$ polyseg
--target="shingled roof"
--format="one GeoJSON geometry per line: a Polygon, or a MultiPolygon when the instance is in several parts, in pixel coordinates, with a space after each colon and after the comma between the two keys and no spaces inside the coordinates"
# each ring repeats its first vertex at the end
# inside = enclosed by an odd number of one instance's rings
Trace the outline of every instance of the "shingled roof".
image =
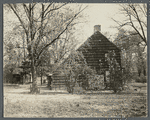
{"type": "Polygon", "coordinates": [[[106,38],[101,32],[97,31],[87,39],[77,50],[79,51],[87,48],[89,49],[92,48],[97,49],[101,48],[102,50],[102,47],[104,51],[108,51],[113,50],[121,51],[117,46],[106,38]],[[108,47],[106,50],[105,47],[108,47]]]}
{"type": "MultiPolygon", "coordinates": [[[[89,67],[90,66],[92,68],[96,69],[96,70],[99,75],[99,70],[104,68],[108,69],[109,66],[108,66],[105,55],[110,51],[115,51],[116,55],[116,57],[115,55],[117,61],[120,65],[121,67],[121,58],[120,54],[121,50],[113,43],[107,39],[107,37],[103,35],[100,31],[99,25],[95,25],[97,26],[94,26],[94,33],[80,46],[75,50],[77,51],[82,52],[83,55],[89,67]],[[104,63],[101,65],[100,67],[100,63],[104,63]]],[[[68,58],[74,53],[69,53],[71,54],[61,63],[66,63],[64,62],[68,60],[68,58]]]]}

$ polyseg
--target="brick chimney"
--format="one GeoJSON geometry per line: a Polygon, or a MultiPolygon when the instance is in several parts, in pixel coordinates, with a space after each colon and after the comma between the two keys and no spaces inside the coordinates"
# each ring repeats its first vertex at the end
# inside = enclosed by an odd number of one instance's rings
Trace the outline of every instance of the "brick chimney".
{"type": "Polygon", "coordinates": [[[97,31],[99,31],[100,33],[101,29],[101,25],[95,25],[94,28],[94,33],[97,31]]]}

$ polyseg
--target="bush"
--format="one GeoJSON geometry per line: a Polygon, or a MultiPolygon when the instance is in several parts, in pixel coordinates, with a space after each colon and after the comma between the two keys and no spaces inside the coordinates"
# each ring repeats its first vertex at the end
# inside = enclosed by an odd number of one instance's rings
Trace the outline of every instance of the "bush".
{"type": "Polygon", "coordinates": [[[5,66],[3,70],[3,82],[5,83],[9,83],[13,82],[13,73],[12,75],[13,70],[15,67],[15,65],[13,64],[9,64],[5,65],[5,66]]]}
{"type": "Polygon", "coordinates": [[[95,75],[91,76],[91,78],[89,80],[90,84],[89,87],[90,90],[95,90],[96,91],[102,89],[104,89],[105,88],[104,83],[104,78],[102,76],[96,75],[95,75]]]}
{"type": "Polygon", "coordinates": [[[67,87],[67,91],[70,93],[74,92],[73,91],[74,86],[75,88],[75,83],[78,83],[79,85],[79,87],[81,87],[85,90],[87,90],[89,87],[89,81],[93,75],[94,73],[94,71],[86,65],[80,65],[80,67],[78,66],[76,66],[76,69],[73,69],[73,68],[69,71],[67,72],[66,76],[66,80],[65,82],[67,87]]]}
{"type": "Polygon", "coordinates": [[[80,88],[78,82],[77,84],[76,82],[75,87],[73,87],[73,93],[78,94],[85,94],[86,93],[86,89],[85,91],[81,86],[80,88]]]}
{"type": "Polygon", "coordinates": [[[109,71],[110,73],[108,77],[109,77],[109,81],[106,83],[108,87],[114,91],[115,94],[116,92],[122,90],[123,86],[123,79],[124,75],[123,77],[123,72],[119,64],[116,59],[116,56],[115,51],[109,51],[108,53],[107,60],[109,67],[109,71]]]}
{"type": "Polygon", "coordinates": [[[147,81],[147,76],[144,76],[143,73],[140,77],[142,83],[146,83],[147,81]]]}
{"type": "Polygon", "coordinates": [[[75,85],[75,81],[74,81],[71,79],[66,78],[65,82],[66,88],[67,86],[67,90],[69,93],[73,93],[73,88],[75,85]]]}
{"type": "Polygon", "coordinates": [[[13,80],[13,74],[10,72],[4,72],[3,75],[3,82],[6,83],[11,83],[13,80]]]}
{"type": "Polygon", "coordinates": [[[140,82],[141,81],[139,76],[135,76],[132,78],[136,81],[134,82],[140,82]]]}
{"type": "Polygon", "coordinates": [[[139,78],[139,76],[134,77],[135,81],[141,83],[146,83],[147,81],[147,77],[142,74],[139,78]]]}
{"type": "Polygon", "coordinates": [[[95,74],[94,70],[89,67],[85,64],[79,64],[76,62],[74,62],[71,66],[70,68],[65,70],[66,79],[65,84],[66,82],[67,91],[70,93],[74,92],[73,91],[73,89],[75,85],[75,83],[78,83],[79,85],[80,88],[81,86],[84,90],[88,89],[89,85],[89,81],[92,75],[95,74]]]}

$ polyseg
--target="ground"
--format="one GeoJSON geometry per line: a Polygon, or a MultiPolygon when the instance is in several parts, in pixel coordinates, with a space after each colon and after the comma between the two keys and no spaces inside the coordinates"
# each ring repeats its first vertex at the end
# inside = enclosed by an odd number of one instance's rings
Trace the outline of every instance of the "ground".
{"type": "Polygon", "coordinates": [[[34,94],[36,95],[29,94],[30,85],[29,84],[25,85],[14,85],[4,84],[4,117],[21,117],[30,118],[34,117],[35,118],[40,117],[44,118],[61,117],[120,117],[132,117],[146,117],[146,94],[144,93],[139,93],[139,90],[136,90],[136,92],[131,94],[126,92],[118,93],[119,94],[114,94],[109,91],[90,92],[90,91],[85,94],[80,95],[74,94],[68,94],[67,91],[60,91],[48,90],[45,85],[39,85],[40,89],[40,94],[34,94]]]}

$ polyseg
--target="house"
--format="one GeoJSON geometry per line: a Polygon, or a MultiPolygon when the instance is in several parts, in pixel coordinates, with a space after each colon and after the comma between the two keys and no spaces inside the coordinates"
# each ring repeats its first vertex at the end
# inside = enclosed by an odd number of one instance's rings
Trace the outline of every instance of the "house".
{"type": "MultiPolygon", "coordinates": [[[[121,50],[114,44],[106,38],[107,37],[103,35],[100,30],[101,30],[101,26],[99,25],[95,25],[94,27],[94,31],[93,35],[90,36],[80,47],[75,50],[79,52],[77,53],[82,53],[82,54],[84,57],[84,59],[89,67],[97,71],[97,75],[103,75],[104,81],[105,82],[106,82],[106,78],[109,71],[109,66],[106,60],[108,55],[109,51],[114,51],[115,53],[115,57],[121,68],[121,55],[120,57],[121,50]]],[[[69,61],[70,57],[72,59],[73,57],[72,57],[74,53],[73,53],[68,56],[68,58],[61,64],[66,64],[64,63],[70,64],[69,61]]],[[[75,61],[78,61],[79,64],[82,62],[76,57],[73,58],[75,58],[75,61]],[[76,59],[77,58],[77,60],[76,59]]],[[[67,69],[66,67],[65,69],[67,69]]]]}
{"type": "Polygon", "coordinates": [[[101,26],[99,25],[95,25],[94,28],[94,34],[89,37],[77,50],[81,52],[84,56],[84,58],[85,58],[88,65],[89,66],[94,69],[96,70],[97,74],[102,74],[105,72],[103,71],[108,71],[109,66],[108,65],[106,59],[107,55],[109,51],[115,51],[116,55],[116,57],[115,57],[120,66],[121,66],[121,55],[120,57],[121,50],[114,44],[110,41],[102,34],[100,30],[101,30],[101,26]]]}
{"type": "Polygon", "coordinates": [[[12,75],[13,73],[13,78],[12,83],[19,83],[24,84],[25,83],[32,82],[31,78],[31,74],[30,73],[26,74],[25,75],[25,70],[24,72],[23,68],[17,67],[14,69],[12,75]]]}
{"type": "Polygon", "coordinates": [[[86,61],[88,66],[89,66],[96,71],[98,75],[103,75],[104,81],[104,83],[106,83],[107,75],[109,75],[109,66],[107,62],[107,59],[109,51],[114,51],[116,60],[120,67],[121,67],[121,51],[117,46],[107,39],[107,37],[102,34],[101,31],[101,26],[99,25],[95,25],[94,27],[94,31],[93,35],[92,35],[76,50],[83,54],[84,58],[86,61]]]}

